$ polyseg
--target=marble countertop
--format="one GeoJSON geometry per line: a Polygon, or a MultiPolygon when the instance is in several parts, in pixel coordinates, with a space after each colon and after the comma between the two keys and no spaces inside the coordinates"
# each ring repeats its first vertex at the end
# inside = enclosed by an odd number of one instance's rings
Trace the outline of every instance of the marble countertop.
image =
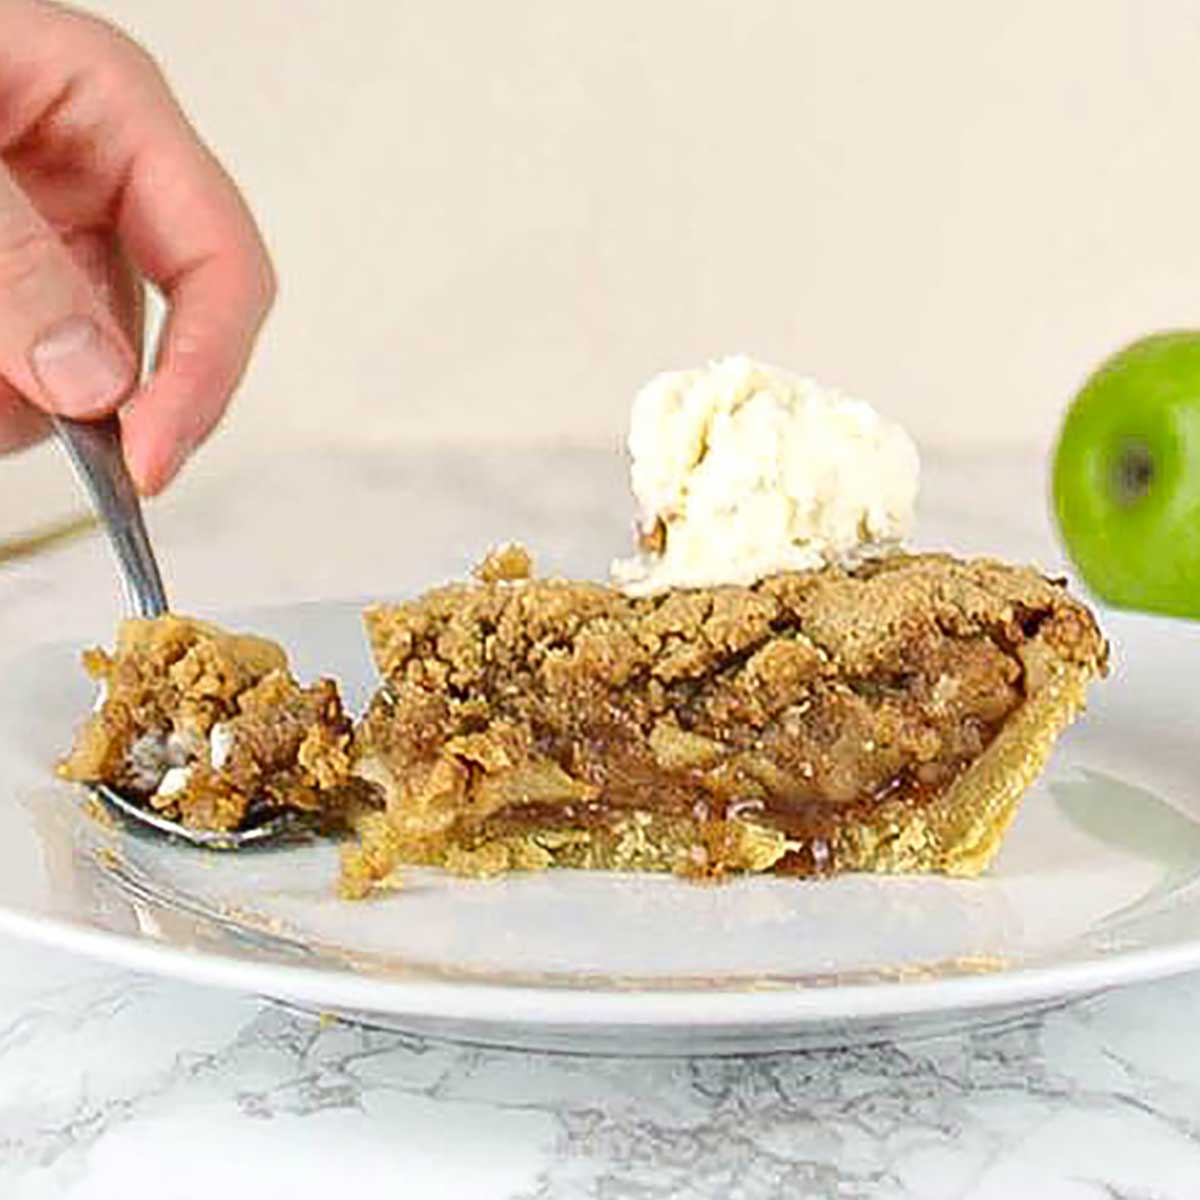
{"type": "MultiPolygon", "coordinates": [[[[1015,1196],[1182,1200],[1200,1187],[1200,977],[1123,989],[1008,1028],[925,1042],[752,1058],[599,1059],[453,1046],[299,1015],[266,1000],[138,976],[0,938],[0,1194],[5,1200],[210,1199],[214,1195],[306,1200],[336,1193],[539,1200],[792,1197],[1007,1200],[1015,1196]]],[[[597,573],[627,540],[628,508],[618,455],[592,450],[391,453],[346,449],[194,473],[151,516],[177,605],[198,612],[307,598],[390,593],[460,572],[489,540],[526,537],[549,568],[597,573]]],[[[931,464],[924,499],[926,540],[1059,562],[1042,513],[1042,483],[1034,460],[998,457],[931,464]]],[[[0,550],[0,645],[51,637],[106,637],[119,602],[105,546],[93,532],[24,554],[0,550]]]]}

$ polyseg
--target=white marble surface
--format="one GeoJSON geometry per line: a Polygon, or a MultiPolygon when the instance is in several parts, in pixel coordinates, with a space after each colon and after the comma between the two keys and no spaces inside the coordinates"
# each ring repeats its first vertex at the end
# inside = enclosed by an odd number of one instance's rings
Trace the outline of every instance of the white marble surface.
{"type": "MultiPolygon", "coordinates": [[[[238,1197],[302,1200],[336,1194],[610,1200],[789,1197],[1007,1200],[1016,1196],[1184,1200],[1200,1191],[1200,978],[1190,977],[1099,997],[1016,1027],[925,1043],[745,1059],[642,1060],[592,1059],[455,1047],[298,1016],[264,1000],[136,976],[0,939],[0,1196],[7,1200],[238,1197]]],[[[239,475],[197,473],[155,512],[153,521],[179,607],[201,612],[308,597],[386,593],[456,572],[488,539],[519,533],[540,548],[548,565],[594,573],[622,546],[628,514],[619,458],[589,451],[523,452],[502,457],[457,452],[419,458],[349,450],[246,467],[239,475]]],[[[984,459],[933,466],[927,492],[927,540],[1058,561],[1042,515],[1042,482],[1032,461],[984,459]]],[[[93,537],[33,557],[0,562],[0,646],[53,636],[105,636],[117,609],[105,547],[93,537]]]]}

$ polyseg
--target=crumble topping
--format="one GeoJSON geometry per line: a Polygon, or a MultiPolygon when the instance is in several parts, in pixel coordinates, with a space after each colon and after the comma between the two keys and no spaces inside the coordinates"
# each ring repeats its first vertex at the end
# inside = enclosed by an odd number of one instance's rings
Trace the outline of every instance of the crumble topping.
{"type": "Polygon", "coordinates": [[[304,689],[289,673],[283,649],[266,639],[229,633],[204,622],[170,615],[153,620],[129,620],[122,625],[114,654],[91,649],[83,656],[88,673],[100,683],[100,702],[81,730],[59,773],[72,780],[103,783],[197,830],[232,831],[270,811],[285,808],[318,813],[340,802],[339,791],[349,780],[350,721],[344,715],[335,685],[326,679],[304,689]]]}
{"type": "Polygon", "coordinates": [[[533,574],[533,557],[524,546],[509,542],[491,549],[480,564],[474,569],[473,574],[478,581],[485,584],[508,582],[519,582],[531,578],[533,574]]]}

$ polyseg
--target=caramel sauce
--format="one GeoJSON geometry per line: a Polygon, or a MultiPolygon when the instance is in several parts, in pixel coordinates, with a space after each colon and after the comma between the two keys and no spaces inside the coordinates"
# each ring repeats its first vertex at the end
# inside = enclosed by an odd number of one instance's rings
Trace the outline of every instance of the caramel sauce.
{"type": "MultiPolygon", "coordinates": [[[[774,874],[797,876],[832,874],[837,869],[834,842],[838,830],[868,821],[883,802],[920,808],[943,794],[967,767],[968,760],[922,764],[936,769],[936,779],[921,779],[915,769],[907,767],[866,796],[846,802],[823,798],[812,785],[786,796],[768,793],[749,797],[715,787],[709,773],[702,771],[665,771],[650,761],[629,761],[628,746],[593,745],[598,761],[607,764],[595,781],[602,789],[595,800],[568,804],[536,803],[511,806],[484,822],[484,828],[493,833],[523,833],[541,829],[570,827],[587,831],[608,828],[635,810],[667,817],[689,818],[701,825],[744,819],[778,830],[801,847],[789,851],[771,868],[774,874]]],[[[989,728],[985,739],[989,742],[999,729],[989,728]]]]}

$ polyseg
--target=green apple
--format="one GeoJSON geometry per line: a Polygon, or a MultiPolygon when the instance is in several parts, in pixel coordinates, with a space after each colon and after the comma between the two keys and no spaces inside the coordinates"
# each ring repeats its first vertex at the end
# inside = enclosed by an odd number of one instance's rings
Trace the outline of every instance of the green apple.
{"type": "Polygon", "coordinates": [[[1180,331],[1146,337],[1115,354],[1089,379],[1067,412],[1055,452],[1053,474],[1053,506],[1065,546],[1089,588],[1102,600],[1119,607],[1200,618],[1200,331],[1180,331]]]}

